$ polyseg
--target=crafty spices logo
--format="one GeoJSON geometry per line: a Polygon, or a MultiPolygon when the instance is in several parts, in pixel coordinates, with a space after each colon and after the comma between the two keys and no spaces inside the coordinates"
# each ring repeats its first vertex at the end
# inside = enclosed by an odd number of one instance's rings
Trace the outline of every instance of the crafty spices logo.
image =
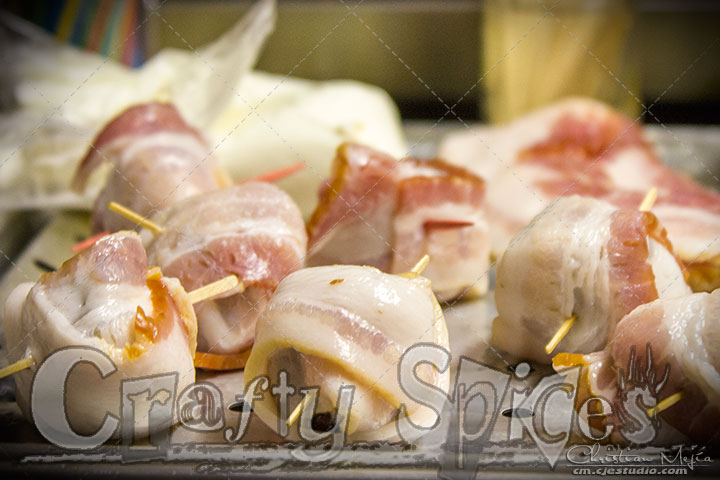
{"type": "Polygon", "coordinates": [[[233,470],[274,471],[289,467],[315,469],[348,464],[424,466],[444,478],[473,478],[481,467],[544,463],[554,470],[558,463],[578,474],[610,474],[645,468],[647,472],[669,472],[669,468],[692,470],[711,461],[702,449],[662,450],[651,446],[661,426],[653,410],[658,404],[658,393],[670,378],[669,368],[654,367],[649,345],[644,360],[633,353],[625,370],[619,369],[616,397],[581,396],[582,367],[574,367],[528,382],[532,367],[520,362],[509,374],[466,357],[459,358],[449,393],[427,383],[419,376],[420,366],[430,365],[440,373],[449,372],[451,357],[447,350],[434,344],[420,343],[408,348],[398,363],[397,379],[408,404],[401,404],[394,419],[396,429],[393,441],[353,442],[348,429],[356,387],[343,384],[321,403],[319,386],[293,386],[286,370],[249,380],[244,393],[237,393],[227,410],[227,390],[210,381],[199,381],[178,392],[178,372],[122,380],[116,398],[117,410],[108,409],[96,430],[79,432],[71,426],[68,384],[73,370],[83,364],[91,365],[104,382],[119,372],[105,352],[87,347],[68,347],[54,352],[39,366],[32,380],[30,407],[37,428],[49,442],[75,452],[31,457],[24,461],[49,462],[72,457],[85,462],[156,460],[200,462],[197,472],[233,470]],[[284,443],[259,443],[248,438],[258,405],[264,401],[274,406],[276,424],[271,426],[284,443]],[[435,412],[433,425],[416,425],[410,412],[419,406],[435,412]],[[634,446],[632,451],[613,446],[612,441],[634,446]],[[108,446],[119,449],[108,454],[108,446]]]}

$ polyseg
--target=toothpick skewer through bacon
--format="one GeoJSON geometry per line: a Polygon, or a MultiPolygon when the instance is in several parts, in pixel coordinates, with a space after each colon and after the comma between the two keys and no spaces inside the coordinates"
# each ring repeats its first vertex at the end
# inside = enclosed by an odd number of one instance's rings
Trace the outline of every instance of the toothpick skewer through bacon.
{"type": "Polygon", "coordinates": [[[302,162],[298,162],[298,163],[282,168],[261,174],[250,179],[245,180],[241,183],[252,181],[273,183],[292,175],[304,169],[306,165],[302,162]]]}
{"type": "MultiPolygon", "coordinates": [[[[22,361],[27,368],[14,373],[17,403],[28,418],[39,413],[30,411],[30,392],[35,371],[45,359],[60,349],[70,346],[92,347],[105,353],[114,363],[118,371],[102,379],[92,365],[79,365],[74,368],[64,389],[67,418],[75,432],[87,435],[95,432],[107,414],[120,415],[120,385],[123,380],[150,376],[156,374],[177,373],[179,391],[194,382],[195,374],[193,363],[197,341],[197,321],[192,305],[192,298],[176,279],[163,276],[158,269],[148,269],[147,257],[139,236],[134,232],[122,231],[103,238],[65,262],[57,271],[43,275],[37,282],[20,284],[11,294],[5,304],[4,326],[10,362],[22,361]]],[[[149,433],[147,424],[138,426],[137,434],[143,436],[149,433]]]]}
{"type": "MultiPolygon", "coordinates": [[[[187,293],[191,304],[198,303],[225,293],[238,287],[239,283],[234,274],[187,293]]],[[[31,354],[24,358],[15,362],[12,364],[0,369],[0,378],[7,377],[30,367],[36,364],[36,360],[31,354]]],[[[155,266],[156,272],[152,269],[148,270],[148,278],[157,279],[162,277],[160,270],[155,266]]]]}
{"type": "MultiPolygon", "coordinates": [[[[287,167],[264,173],[253,178],[245,180],[239,183],[244,183],[252,181],[275,182],[291,175],[301,170],[305,167],[305,163],[299,163],[287,167]]],[[[143,226],[143,222],[148,222],[148,219],[139,215],[116,202],[111,202],[108,206],[110,210],[123,216],[130,221],[136,224],[143,226]]],[[[72,251],[75,253],[91,245],[101,238],[111,232],[104,231],[90,237],[72,246],[72,251]]]]}
{"type": "MultiPolygon", "coordinates": [[[[602,397],[613,403],[613,420],[624,413],[623,400],[632,389],[637,388],[649,393],[655,405],[643,397],[648,417],[653,418],[659,417],[696,443],[719,445],[720,438],[720,325],[717,321],[720,316],[720,289],[710,293],[697,293],[669,298],[662,298],[635,308],[618,323],[613,336],[604,349],[588,354],[558,354],[553,359],[554,368],[560,371],[571,366],[583,366],[580,389],[587,396],[602,397]]],[[[585,398],[578,398],[579,405],[585,398]]]]}
{"type": "Polygon", "coordinates": [[[695,291],[711,291],[720,286],[720,195],[717,189],[708,188],[663,164],[642,126],[599,102],[590,99],[575,98],[562,101],[517,119],[508,125],[479,128],[449,136],[440,147],[439,154],[453,164],[469,169],[486,180],[488,186],[486,205],[488,222],[491,226],[493,253],[500,256],[510,241],[529,221],[558,196],[580,195],[602,199],[622,208],[635,208],[650,187],[657,187],[657,197],[653,211],[666,230],[676,253],[686,267],[689,275],[688,282],[695,291]]]}
{"type": "Polygon", "coordinates": [[[193,289],[231,274],[236,275],[242,283],[242,289],[236,288],[213,300],[199,303],[195,307],[199,324],[197,367],[214,369],[228,369],[243,368],[254,338],[256,320],[266,306],[270,296],[282,278],[303,266],[307,242],[307,235],[299,209],[287,194],[271,184],[260,182],[247,182],[229,188],[208,193],[178,202],[152,218],[153,229],[143,233],[150,261],[160,266],[166,274],[179,278],[185,289],[193,289]]]}
{"type": "Polygon", "coordinates": [[[73,245],[71,249],[74,254],[92,245],[99,240],[104,237],[110,234],[110,232],[100,232],[99,234],[93,235],[86,239],[73,245]]]}
{"type": "Polygon", "coordinates": [[[113,212],[117,213],[122,216],[148,230],[149,230],[156,235],[164,233],[164,227],[163,227],[140,215],[126,207],[116,202],[109,202],[108,209],[113,212]]]}
{"type": "MultiPolygon", "coordinates": [[[[417,271],[402,275],[386,274],[373,267],[339,265],[307,268],[287,276],[279,285],[262,317],[258,320],[255,343],[244,372],[246,390],[254,379],[264,375],[275,379],[280,372],[285,372],[288,384],[298,387],[318,387],[317,391],[308,392],[302,400],[298,395],[292,395],[286,412],[281,412],[274,398],[267,396],[253,404],[254,411],[271,428],[278,429],[278,418],[283,424],[293,426],[305,416],[329,418],[331,426],[338,422],[345,422],[347,438],[371,440],[389,440],[397,437],[398,408],[404,403],[410,418],[416,425],[431,426],[437,418],[432,411],[407,397],[399,383],[397,374],[382,374],[390,370],[396,372],[402,356],[408,348],[420,342],[430,343],[448,349],[447,329],[441,309],[430,287],[428,279],[420,275],[425,259],[417,265],[417,271]],[[339,388],[343,385],[355,386],[349,418],[337,417],[339,388]]],[[[429,364],[422,364],[415,370],[422,381],[444,392],[449,388],[449,370],[439,371],[429,364]]],[[[291,438],[297,438],[291,429],[291,438]]]]}
{"type": "MultiPolygon", "coordinates": [[[[398,275],[405,278],[412,279],[419,277],[430,262],[430,257],[426,254],[416,263],[410,271],[398,275]]],[[[301,413],[307,406],[313,397],[310,395],[306,395],[300,403],[295,408],[289,416],[286,422],[286,426],[292,426],[299,417],[301,413]]]]}
{"type": "MultiPolygon", "coordinates": [[[[562,324],[545,347],[545,352],[550,356],[557,346],[567,334],[572,327],[576,319],[576,315],[572,315],[562,324]]],[[[641,203],[638,209],[641,212],[645,212],[650,211],[657,197],[657,189],[653,187],[648,192],[641,203]]]]}
{"type": "Polygon", "coordinates": [[[491,342],[516,356],[544,363],[550,363],[550,354],[556,347],[568,352],[587,353],[601,349],[612,336],[615,326],[619,320],[637,306],[656,299],[687,294],[690,288],[685,284],[682,267],[675,257],[664,230],[652,213],[629,209],[619,209],[603,201],[585,197],[572,196],[560,198],[519,233],[498,262],[495,298],[499,316],[493,323],[491,342]],[[560,341],[550,342],[557,331],[574,315],[574,322],[560,341]]]}
{"type": "Polygon", "coordinates": [[[682,400],[683,396],[683,392],[677,392],[669,396],[659,402],[653,407],[648,408],[646,412],[649,417],[653,417],[666,410],[682,400]]]}

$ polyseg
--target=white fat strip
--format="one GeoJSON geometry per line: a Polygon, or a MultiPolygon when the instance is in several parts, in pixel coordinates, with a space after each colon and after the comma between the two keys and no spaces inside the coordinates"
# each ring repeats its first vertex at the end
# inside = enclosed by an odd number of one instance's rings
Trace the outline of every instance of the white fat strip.
{"type": "Polygon", "coordinates": [[[624,190],[646,192],[654,186],[653,173],[657,167],[653,164],[655,159],[649,158],[647,152],[639,146],[625,148],[615,154],[611,161],[605,163],[605,171],[610,176],[613,187],[618,190],[624,190]]]}
{"type": "Polygon", "coordinates": [[[567,247],[563,249],[564,254],[563,263],[562,313],[567,317],[577,312],[581,324],[586,328],[601,326],[606,331],[607,319],[587,318],[587,314],[592,311],[599,312],[607,316],[610,307],[609,264],[606,247],[610,235],[611,215],[615,209],[611,205],[593,201],[591,208],[582,208],[577,211],[577,217],[558,220],[571,226],[564,238],[567,247]],[[592,299],[594,305],[576,305],[575,290],[578,288],[585,292],[585,298],[592,299]]]}
{"type": "Polygon", "coordinates": [[[659,298],[673,298],[685,295],[690,294],[691,290],[685,282],[681,268],[671,253],[662,245],[652,238],[647,236],[648,254],[648,262],[651,266],[655,280],[655,284],[659,298]]]}
{"type": "Polygon", "coordinates": [[[276,291],[277,297],[272,301],[282,301],[286,294],[291,301],[301,298],[321,304],[338,306],[363,318],[382,330],[389,339],[399,342],[409,338],[415,339],[424,333],[434,320],[432,298],[428,282],[421,279],[411,280],[400,276],[385,274],[371,267],[345,266],[328,266],[301,270],[289,276],[282,282],[283,288],[276,291]],[[415,319],[411,323],[399,317],[415,319]],[[334,280],[343,280],[331,284],[334,280]]]}
{"type": "Polygon", "coordinates": [[[395,168],[392,175],[398,180],[416,177],[427,177],[431,178],[436,177],[446,177],[447,173],[443,170],[435,168],[428,164],[419,163],[413,162],[401,161],[395,168]]]}
{"type": "Polygon", "coordinates": [[[694,294],[665,302],[663,324],[669,331],[672,344],[671,349],[681,366],[683,372],[670,372],[670,375],[686,375],[691,382],[699,386],[712,404],[720,405],[720,375],[710,363],[707,347],[704,342],[702,334],[705,328],[718,328],[711,324],[717,323],[717,318],[711,318],[707,307],[711,295],[720,295],[720,289],[713,294],[701,293],[694,294]]]}
{"type": "Polygon", "coordinates": [[[288,239],[299,257],[304,254],[298,243],[297,238],[286,224],[278,219],[266,217],[261,219],[255,218],[248,218],[240,219],[230,224],[225,224],[218,228],[202,234],[190,234],[184,235],[182,245],[177,248],[163,252],[154,252],[154,258],[159,260],[161,265],[169,265],[174,261],[184,255],[194,252],[200,248],[218,239],[232,237],[254,237],[264,234],[274,239],[277,244],[280,239],[288,239]]]}
{"type": "MultiPolygon", "coordinates": [[[[300,259],[305,253],[303,242],[298,238],[297,233],[281,216],[236,217],[233,222],[211,221],[207,218],[201,229],[194,228],[190,229],[182,226],[178,227],[182,233],[177,239],[179,243],[172,248],[167,248],[163,242],[154,243],[149,246],[149,252],[153,261],[161,265],[168,265],[184,255],[192,253],[203,246],[221,238],[266,235],[274,239],[277,244],[286,239],[300,259]],[[155,245],[163,245],[159,248],[155,245]]],[[[253,201],[266,203],[265,208],[269,211],[284,209],[286,204],[286,198],[268,197],[252,198],[253,201]]],[[[245,199],[241,198],[224,207],[241,208],[245,199]]],[[[167,227],[170,229],[177,228],[174,221],[169,221],[167,227]]],[[[157,217],[161,222],[164,216],[157,217]]],[[[223,208],[219,203],[217,208],[223,208]]],[[[179,214],[182,220],[182,210],[179,214]]],[[[172,216],[172,211],[167,213],[172,216]]]]}
{"type": "Polygon", "coordinates": [[[125,284],[110,284],[98,283],[86,284],[81,288],[71,282],[64,282],[54,287],[43,289],[45,308],[57,308],[77,331],[85,338],[95,337],[117,348],[123,348],[135,340],[134,321],[137,308],[139,305],[148,316],[154,314],[149,290],[145,287],[125,284]]]}
{"type": "MultiPolygon", "coordinates": [[[[486,199],[493,209],[505,218],[518,222],[522,225],[526,224],[552,202],[552,198],[536,186],[536,183],[546,180],[554,180],[558,174],[542,166],[531,164],[520,164],[514,166],[509,170],[504,170],[492,181],[488,183],[488,188],[486,199]]],[[[507,246],[503,245],[502,251],[507,246]]]]}
{"type": "Polygon", "coordinates": [[[502,134],[502,127],[475,127],[469,131],[462,131],[446,136],[439,148],[438,156],[454,165],[462,167],[487,180],[493,179],[500,170],[504,164],[512,163],[515,150],[515,143],[508,143],[502,134]],[[495,157],[496,152],[499,158],[495,157]]]}
{"type": "MultiPolygon", "coordinates": [[[[307,297],[302,299],[296,298],[283,305],[289,310],[294,310],[300,305],[309,310],[317,313],[321,312],[329,317],[341,319],[341,322],[353,325],[353,329],[359,331],[364,338],[382,337],[388,343],[388,347],[395,351],[394,357],[399,358],[403,351],[403,346],[387,335],[383,328],[379,328],[374,320],[378,317],[377,311],[373,311],[371,302],[365,302],[367,311],[363,312],[354,311],[339,305],[325,302],[321,299],[307,297]]],[[[337,352],[337,358],[353,361],[349,353],[357,341],[342,336],[335,332],[334,334],[343,351],[337,352]]],[[[399,298],[395,293],[380,287],[376,292],[378,298],[388,303],[398,302],[399,298]]]]}
{"type": "MultiPolygon", "coordinates": [[[[194,135],[188,132],[162,131],[153,133],[135,136],[122,151],[121,156],[121,161],[126,162],[131,161],[142,151],[158,147],[170,147],[186,151],[193,157],[200,159],[211,156],[207,145],[201,141],[194,135]]],[[[207,166],[212,164],[206,161],[203,165],[207,166]]]]}

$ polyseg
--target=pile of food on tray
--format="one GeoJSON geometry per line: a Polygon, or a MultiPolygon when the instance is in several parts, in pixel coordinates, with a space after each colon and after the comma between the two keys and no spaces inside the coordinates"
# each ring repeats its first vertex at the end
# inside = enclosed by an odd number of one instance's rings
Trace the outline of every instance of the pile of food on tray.
{"type": "MultiPolygon", "coordinates": [[[[663,165],[642,127],[602,103],[582,98],[568,99],[501,126],[476,128],[446,136],[433,159],[403,158],[401,134],[323,136],[323,146],[285,157],[283,165],[264,159],[258,145],[238,163],[213,147],[218,126],[195,111],[216,115],[222,101],[207,97],[208,112],[189,101],[173,101],[183,88],[173,83],[173,95],[160,101],[154,93],[117,109],[83,144],[85,155],[75,155],[73,176],[63,179],[79,199],[93,196],[86,237],[56,270],[16,286],[4,303],[3,329],[10,365],[0,375],[14,375],[17,402],[30,423],[47,422],[35,407],[35,377],[45,360],[67,347],[87,347],[108,356],[115,368],[100,375],[94,365],[76,364],[65,385],[67,422],[77,434],[93,435],[107,416],[121,417],[121,382],[176,372],[178,390],[229,372],[244,372],[233,379],[258,418],[283,438],[297,440],[300,427],[322,432],[340,429],[353,441],[406,441],[401,424],[431,428],[440,415],[435,400],[454,396],[449,358],[492,351],[508,365],[551,366],[558,373],[581,367],[576,409],[589,397],[622,400],[626,383],[641,374],[654,389],[650,404],[643,404],[648,419],[670,428],[670,440],[717,444],[720,426],[720,194],[663,165]],[[483,351],[455,351],[446,315],[458,305],[480,298],[498,308],[483,351]],[[417,359],[412,370],[422,388],[409,388],[397,370],[415,345],[428,346],[438,356],[417,359]],[[286,405],[259,379],[283,377],[296,388],[286,405]],[[333,142],[334,160],[326,146],[333,142]]],[[[182,420],[176,411],[164,422],[151,422],[134,433],[140,438],[182,420]]],[[[453,335],[479,337],[472,321],[453,335]]],[[[628,415],[620,402],[607,424],[628,415]]],[[[262,9],[246,21],[262,26],[262,9]]]]}
{"type": "MultiPolygon", "coordinates": [[[[415,343],[431,343],[449,350],[448,331],[441,307],[473,296],[494,295],[497,312],[489,342],[514,358],[562,368],[580,365],[586,370],[581,385],[588,394],[617,398],[617,371],[649,344],[656,364],[672,366],[658,394],[673,401],[652,412],[695,441],[715,440],[720,379],[718,372],[720,298],[718,292],[720,257],[709,240],[720,236],[720,195],[661,165],[640,129],[602,104],[575,99],[483,134],[501,145],[509,138],[523,138],[524,146],[497,148],[507,153],[506,159],[482,158],[472,136],[449,137],[442,148],[447,160],[398,159],[359,144],[341,144],[307,227],[294,200],[271,182],[252,180],[233,185],[229,175],[213,161],[202,133],[190,126],[170,104],[150,103],[131,107],[106,125],[78,166],[75,185],[82,187],[91,170],[105,160],[113,165],[89,218],[94,236],[78,246],[78,253],[36,282],[19,285],[7,300],[4,327],[12,362],[28,367],[15,374],[19,403],[28,416],[33,372],[55,349],[87,344],[106,352],[127,379],[178,370],[182,386],[194,382],[196,369],[229,370],[245,368],[246,385],[257,377],[285,372],[294,385],[317,386],[314,415],[332,417],[338,406],[338,386],[355,386],[346,433],[362,438],[395,438],[400,408],[421,424],[432,425],[436,412],[408,397],[396,375],[383,375],[397,366],[404,352],[415,343]],[[238,282],[195,301],[192,292],[229,277],[238,282]],[[488,289],[491,247],[498,260],[494,291],[488,289]],[[492,164],[487,162],[513,162],[521,173],[492,164]],[[627,131],[623,140],[609,144],[623,129],[627,131]],[[534,137],[517,133],[532,126],[534,137]]],[[[90,431],[105,412],[119,412],[119,403],[108,399],[116,384],[95,379],[88,373],[74,375],[67,391],[73,391],[70,421],[80,431],[90,431]]],[[[427,364],[418,372],[423,381],[448,394],[449,376],[446,366],[427,364]]],[[[257,415],[273,429],[291,411],[280,412],[272,396],[254,405],[257,415]]],[[[311,408],[295,398],[292,409],[311,408]]]]}

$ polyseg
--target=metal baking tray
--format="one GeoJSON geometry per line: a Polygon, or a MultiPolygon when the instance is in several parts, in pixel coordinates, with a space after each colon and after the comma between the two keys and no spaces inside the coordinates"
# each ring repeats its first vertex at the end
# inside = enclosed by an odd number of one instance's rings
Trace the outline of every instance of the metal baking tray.
{"type": "MultiPolygon", "coordinates": [[[[457,378],[461,357],[465,357],[468,368],[480,365],[505,375],[508,381],[505,393],[493,408],[482,408],[466,396],[462,418],[458,414],[463,404],[457,394],[445,413],[452,419],[412,444],[352,444],[330,459],[307,462],[298,459],[297,451],[313,454],[328,453],[324,445],[302,445],[284,441],[252,414],[247,432],[239,443],[226,443],[221,431],[200,433],[179,425],[172,430],[167,448],[129,448],[121,444],[108,444],[90,451],[68,451],[50,444],[22,416],[14,398],[12,377],[0,380],[0,469],[4,474],[61,477],[159,477],[194,478],[278,476],[290,478],[475,478],[536,478],[581,477],[601,473],[600,468],[613,468],[612,462],[584,465],[574,462],[568,452],[575,444],[592,445],[573,430],[560,451],[550,454],[539,446],[538,439],[526,432],[520,439],[510,439],[512,429],[532,423],[532,411],[517,407],[511,391],[531,393],[542,379],[554,373],[546,366],[518,367],[520,361],[487,346],[490,324],[496,313],[491,292],[484,298],[444,306],[452,352],[451,379],[457,378]]],[[[29,235],[26,229],[19,232],[26,246],[20,255],[6,259],[10,265],[0,283],[0,299],[4,302],[11,289],[20,282],[35,280],[49,267],[56,267],[71,255],[71,246],[89,234],[87,212],[44,212],[42,225],[29,235]]],[[[717,178],[720,174],[720,127],[652,126],[647,129],[664,162],[718,189],[717,178]]],[[[675,477],[668,468],[678,468],[690,475],[720,477],[720,464],[717,453],[686,449],[687,458],[671,458],[678,448],[667,445],[661,448],[637,448],[628,450],[626,455],[636,455],[619,466],[655,468],[655,476],[675,477]]],[[[238,425],[238,398],[242,398],[242,372],[215,374],[199,371],[198,379],[212,383],[222,395],[222,409],[226,427],[238,425]]],[[[440,125],[415,121],[405,125],[412,155],[432,157],[438,140],[461,125],[450,122],[440,125]]],[[[0,348],[0,362],[6,363],[6,348],[0,348]]],[[[11,219],[5,226],[5,236],[13,232],[11,219]]]]}

